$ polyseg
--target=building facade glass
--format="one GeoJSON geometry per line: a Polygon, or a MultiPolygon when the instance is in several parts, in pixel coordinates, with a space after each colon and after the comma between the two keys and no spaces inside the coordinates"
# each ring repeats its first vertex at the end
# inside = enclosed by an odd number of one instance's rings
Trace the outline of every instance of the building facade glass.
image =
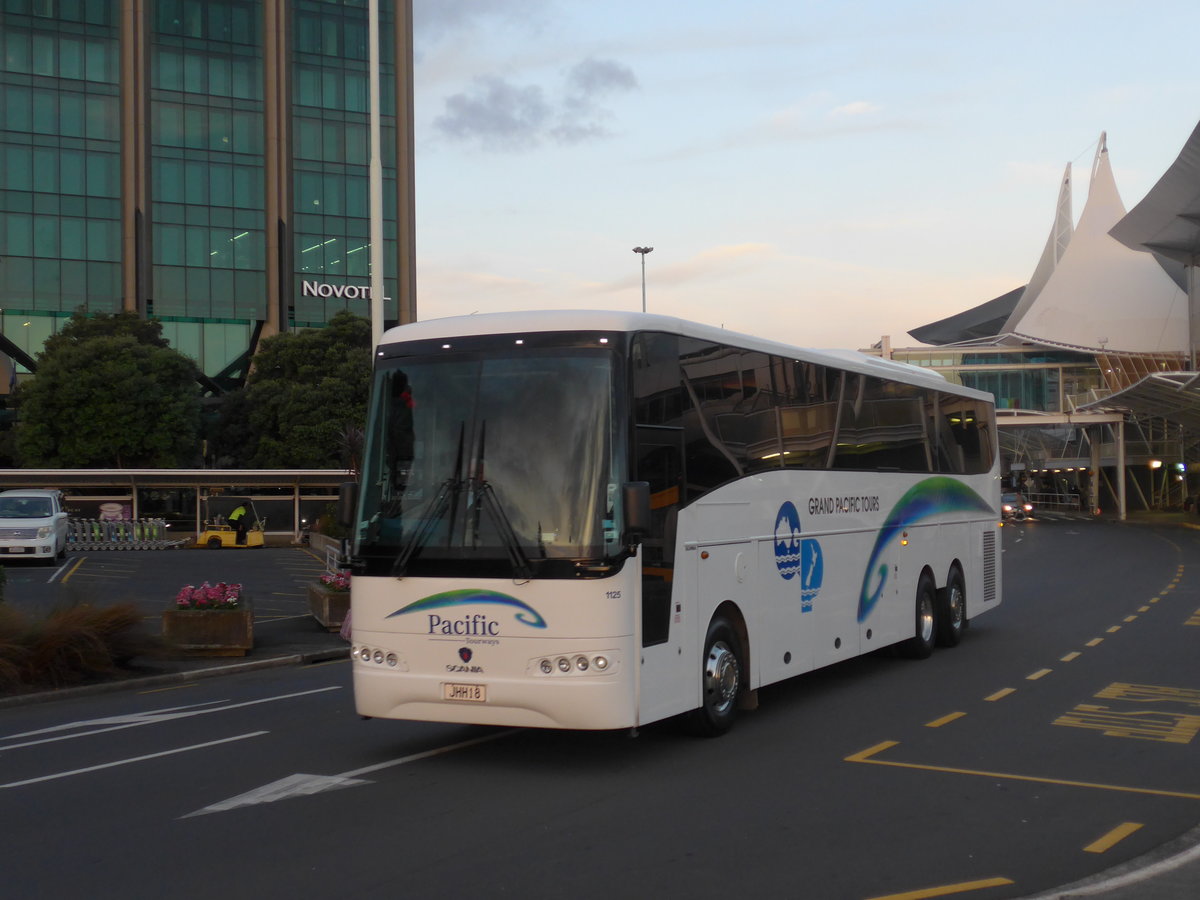
{"type": "Polygon", "coordinates": [[[0,266],[0,324],[7,339],[31,356],[77,306],[101,313],[121,309],[121,273],[119,0],[3,0],[0,16],[0,266]]]}
{"type": "MultiPolygon", "coordinates": [[[[171,344],[197,361],[214,390],[236,386],[258,337],[281,329],[320,326],[342,308],[369,316],[368,0],[148,0],[142,20],[123,14],[121,0],[0,0],[0,350],[28,370],[45,340],[78,308],[108,313],[126,310],[159,319],[171,344]]],[[[395,22],[391,2],[380,2],[384,177],[385,297],[395,297],[397,281],[395,126],[395,22]]],[[[385,322],[397,321],[397,303],[385,302],[385,322]]]]}
{"type": "MultiPolygon", "coordinates": [[[[370,270],[368,10],[366,0],[298,0],[294,19],[293,112],[294,279],[299,288],[288,317],[298,326],[324,322],[342,308],[368,316],[370,270]]],[[[381,111],[386,123],[381,131],[384,189],[384,260],[395,260],[395,166],[386,162],[395,159],[394,53],[385,41],[380,57],[381,111]]],[[[390,3],[380,3],[380,33],[389,33],[392,23],[390,3]]],[[[385,262],[385,296],[395,296],[395,270],[385,262]]]]}
{"type": "Polygon", "coordinates": [[[261,4],[255,0],[160,0],[154,6],[150,55],[151,119],[150,145],[152,288],[145,310],[164,321],[164,333],[174,346],[199,361],[207,374],[216,375],[245,354],[255,323],[266,318],[264,183],[264,124],[262,94],[261,4]]]}

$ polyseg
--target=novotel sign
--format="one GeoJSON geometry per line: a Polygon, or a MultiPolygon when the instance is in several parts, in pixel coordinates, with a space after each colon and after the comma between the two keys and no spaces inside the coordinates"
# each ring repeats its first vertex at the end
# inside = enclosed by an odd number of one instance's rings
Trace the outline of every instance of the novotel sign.
{"type": "MultiPolygon", "coordinates": [[[[369,286],[338,284],[332,284],[308,280],[303,280],[302,285],[302,296],[320,297],[326,299],[333,298],[354,300],[359,299],[370,300],[371,291],[369,286]]],[[[390,299],[385,296],[385,300],[390,299]]]]}

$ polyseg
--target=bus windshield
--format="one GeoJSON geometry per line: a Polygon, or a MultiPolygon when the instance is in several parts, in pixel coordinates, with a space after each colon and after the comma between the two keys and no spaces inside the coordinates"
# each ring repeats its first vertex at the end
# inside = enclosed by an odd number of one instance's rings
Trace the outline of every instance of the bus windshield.
{"type": "Polygon", "coordinates": [[[501,352],[470,352],[382,359],[376,371],[365,453],[356,555],[367,574],[541,577],[577,577],[583,568],[599,570],[621,550],[617,528],[620,479],[616,454],[612,352],[582,348],[529,349],[515,354],[510,346],[501,352]]]}

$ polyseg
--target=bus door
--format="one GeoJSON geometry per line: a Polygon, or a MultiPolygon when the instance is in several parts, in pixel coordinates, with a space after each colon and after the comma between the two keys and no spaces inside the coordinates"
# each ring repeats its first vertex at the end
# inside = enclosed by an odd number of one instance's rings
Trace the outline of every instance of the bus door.
{"type": "Polygon", "coordinates": [[[650,487],[651,529],[641,544],[641,602],[642,664],[640,709],[642,721],[659,717],[652,712],[678,699],[682,688],[674,683],[681,678],[680,649],[683,639],[683,598],[675,592],[675,572],[678,512],[682,499],[682,429],[677,427],[639,425],[636,430],[636,480],[648,482],[650,487]]]}

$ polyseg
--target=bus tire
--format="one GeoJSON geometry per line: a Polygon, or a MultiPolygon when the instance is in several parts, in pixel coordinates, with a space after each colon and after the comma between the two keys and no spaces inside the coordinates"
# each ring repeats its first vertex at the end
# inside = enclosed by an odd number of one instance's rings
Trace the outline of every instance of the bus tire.
{"type": "Polygon", "coordinates": [[[936,645],[943,647],[957,646],[961,640],[966,621],[965,610],[965,588],[960,570],[956,567],[951,570],[946,587],[936,595],[938,600],[936,615],[936,645]]]}
{"type": "Polygon", "coordinates": [[[936,633],[936,590],[931,576],[926,571],[919,580],[914,604],[915,626],[914,636],[901,643],[900,651],[903,656],[913,659],[924,659],[929,657],[934,649],[936,633]]]}
{"type": "Polygon", "coordinates": [[[728,620],[718,616],[712,620],[706,634],[702,664],[702,698],[700,707],[692,711],[689,717],[689,725],[694,733],[704,736],[717,736],[729,730],[736,719],[739,696],[744,687],[743,680],[744,667],[740,643],[736,631],[728,620]]]}

